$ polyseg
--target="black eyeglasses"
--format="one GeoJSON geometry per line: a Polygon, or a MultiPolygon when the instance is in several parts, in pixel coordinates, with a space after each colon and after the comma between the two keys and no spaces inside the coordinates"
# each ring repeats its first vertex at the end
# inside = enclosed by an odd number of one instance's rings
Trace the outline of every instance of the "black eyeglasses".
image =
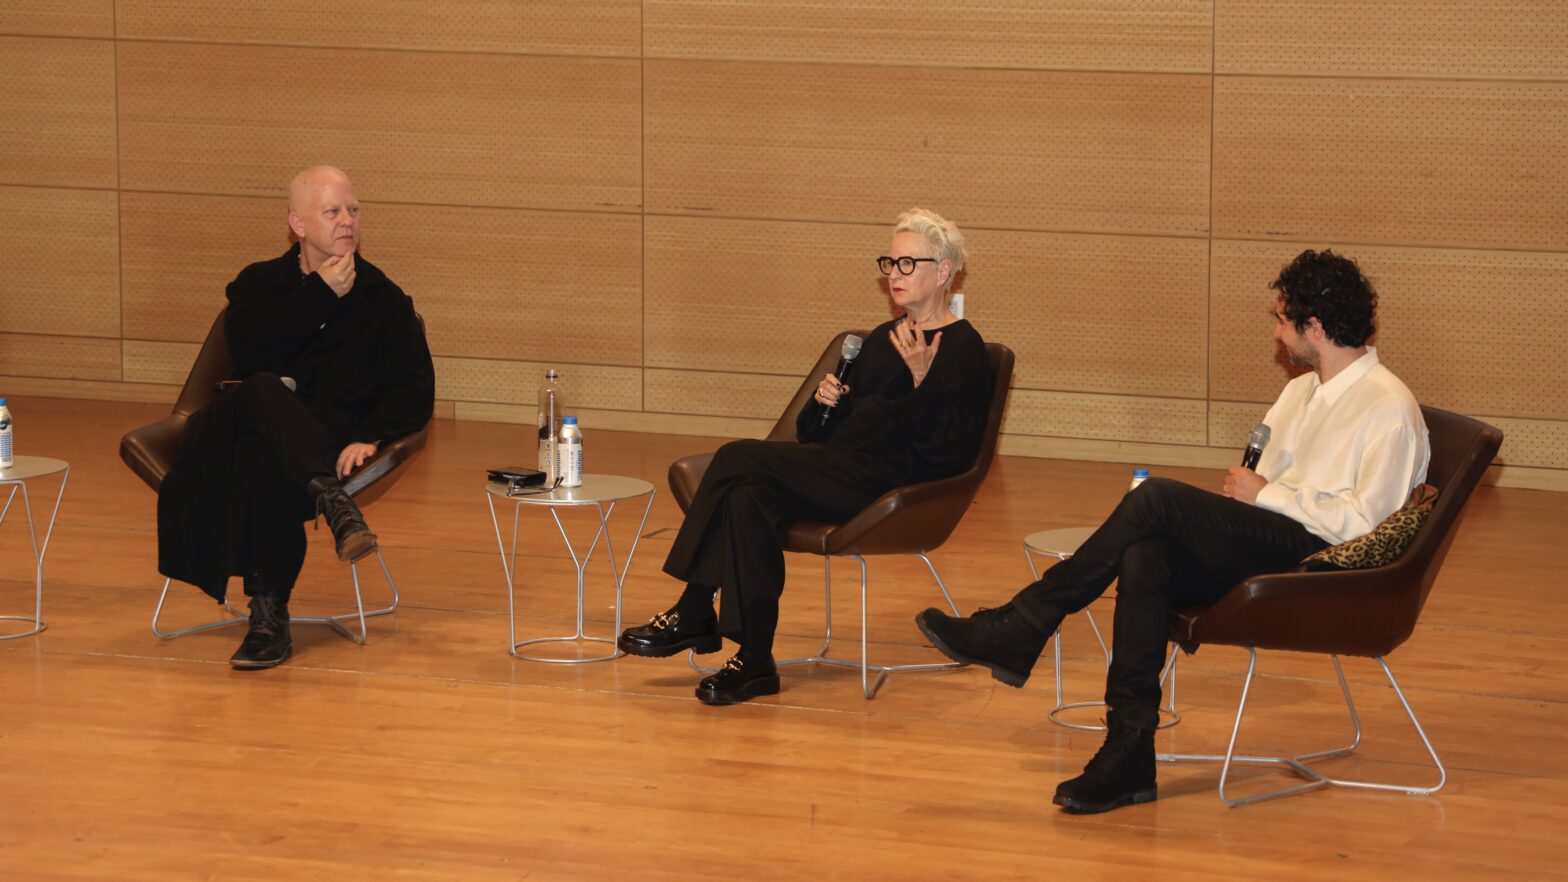
{"type": "Polygon", "coordinates": [[[902,275],[910,275],[915,271],[917,264],[925,262],[936,264],[940,262],[938,259],[905,257],[894,258],[889,256],[879,256],[877,260],[877,265],[880,271],[884,276],[891,275],[892,269],[896,266],[902,275]]]}

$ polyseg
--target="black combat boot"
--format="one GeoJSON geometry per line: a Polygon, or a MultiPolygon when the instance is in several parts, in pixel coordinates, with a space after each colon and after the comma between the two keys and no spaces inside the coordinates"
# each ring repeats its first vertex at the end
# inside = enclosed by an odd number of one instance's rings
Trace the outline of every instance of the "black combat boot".
{"type": "Polygon", "coordinates": [[[1114,711],[1107,718],[1107,736],[1102,746],[1078,777],[1062,782],[1057,788],[1053,802],[1068,813],[1083,814],[1106,812],[1125,805],[1152,802],[1157,798],[1154,739],[1155,725],[1133,726],[1122,722],[1114,711]]]}
{"type": "Polygon", "coordinates": [[[275,667],[290,657],[292,649],[287,602],[274,594],[257,594],[251,598],[249,630],[237,651],[231,656],[231,665],[238,669],[254,669],[275,667]]]}
{"type": "Polygon", "coordinates": [[[369,529],[358,506],[337,480],[329,476],[316,476],[307,485],[307,493],[313,498],[317,514],[324,517],[334,537],[337,555],[342,562],[355,562],[376,550],[377,542],[375,534],[369,529]]]}
{"type": "Polygon", "coordinates": [[[1043,632],[1030,623],[1010,603],[994,609],[980,609],[967,618],[955,618],[931,607],[916,616],[916,624],[935,648],[956,661],[984,666],[991,670],[993,678],[1016,688],[1024,685],[1051,634],[1043,632]]]}

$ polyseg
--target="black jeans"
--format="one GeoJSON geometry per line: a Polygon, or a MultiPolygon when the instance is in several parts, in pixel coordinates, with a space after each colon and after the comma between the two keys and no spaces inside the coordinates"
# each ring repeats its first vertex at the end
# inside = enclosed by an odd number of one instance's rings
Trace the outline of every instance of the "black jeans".
{"type": "Polygon", "coordinates": [[[1025,619],[1047,634],[1054,632],[1064,616],[1082,609],[1104,593],[1114,579],[1118,584],[1113,634],[1113,660],[1107,675],[1106,703],[1121,721],[1137,726],[1156,725],[1160,700],[1159,674],[1163,665],[1172,605],[1213,603],[1248,576],[1292,570],[1306,556],[1328,545],[1298,522],[1279,514],[1169,479],[1152,478],[1126,495],[1109,517],[1070,558],[1051,567],[1040,580],[1021,590],[1012,601],[1025,619]]]}

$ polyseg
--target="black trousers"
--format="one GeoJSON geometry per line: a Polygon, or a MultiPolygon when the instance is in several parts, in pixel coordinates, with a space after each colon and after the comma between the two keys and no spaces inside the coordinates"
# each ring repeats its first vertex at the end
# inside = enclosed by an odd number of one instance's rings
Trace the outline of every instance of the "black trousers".
{"type": "Polygon", "coordinates": [[[1214,603],[1240,581],[1251,576],[1290,570],[1328,544],[1288,517],[1169,479],[1152,478],[1126,495],[1110,516],[1070,558],[1051,567],[1039,580],[1020,591],[1012,601],[1024,618],[1047,633],[1054,632],[1064,616],[1082,609],[1104,593],[1114,579],[1118,583],[1113,632],[1113,659],[1107,675],[1106,704],[1121,720],[1135,726],[1157,725],[1161,692],[1159,682],[1169,631],[1169,616],[1172,605],[1214,603]]]}
{"type": "Polygon", "coordinates": [[[183,437],[180,462],[166,480],[159,501],[160,568],[164,573],[196,584],[221,600],[228,576],[243,576],[246,594],[269,593],[287,601],[304,562],[307,545],[304,523],[315,514],[305,486],[314,476],[333,475],[341,441],[312,415],[306,404],[273,373],[259,373],[216,398],[209,407],[193,415],[183,437]]]}
{"type": "Polygon", "coordinates": [[[847,520],[890,489],[908,483],[908,479],[875,457],[810,444],[746,440],[725,443],[716,453],[702,479],[663,568],[665,572],[689,584],[689,591],[720,589],[720,632],[736,639],[747,653],[770,653],[785,579],[783,551],[789,524],[801,519],[847,520]]]}

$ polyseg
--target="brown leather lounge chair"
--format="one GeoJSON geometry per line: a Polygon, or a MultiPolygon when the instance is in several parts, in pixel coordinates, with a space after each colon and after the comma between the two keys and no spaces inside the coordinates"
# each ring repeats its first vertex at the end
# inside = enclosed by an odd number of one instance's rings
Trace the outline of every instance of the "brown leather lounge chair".
{"type": "MultiPolygon", "coordinates": [[[[223,315],[221,311],[205,340],[170,416],[125,434],[120,445],[121,459],[152,489],[156,492],[176,460],[180,436],[190,415],[214,400],[218,381],[231,378],[233,367],[223,331],[223,315]]],[[[344,487],[362,508],[386,492],[427,442],[427,430],[423,429],[383,444],[374,456],[346,480],[344,487]]],[[[292,623],[326,624],[359,644],[366,642],[366,619],[392,614],[399,604],[398,588],[379,548],[374,553],[393,593],[390,605],[366,612],[361,592],[357,563],[350,565],[357,611],[330,617],[292,617],[292,623]],[[344,624],[357,621],[357,633],[344,624]]],[[[166,578],[153,615],[152,632],[164,640],[247,621],[243,613],[224,600],[224,606],[233,617],[172,631],[161,630],[159,620],[171,586],[166,578]]]]}
{"type": "MultiPolygon", "coordinates": [[[[1014,352],[1000,343],[987,343],[987,356],[994,378],[983,437],[974,464],[960,475],[911,485],[888,492],[845,523],[802,521],[792,524],[785,550],[824,556],[825,628],[822,645],[813,656],[779,661],[780,666],[811,663],[861,669],[862,693],[870,700],[891,671],[953,670],[957,664],[880,665],[868,662],[867,605],[867,555],[914,554],[926,564],[955,615],[960,614],[928,554],[946,542],[973,500],[994,458],[1014,364],[1014,352]],[[860,564],[861,608],[861,659],[857,661],[828,657],[831,635],[831,557],[850,557],[860,564]],[[868,675],[877,672],[874,682],[868,675]]],[[[864,337],[867,331],[845,331],[829,344],[768,436],[769,440],[795,440],[796,417],[809,401],[822,375],[836,367],[844,337],[852,333],[864,337]]],[[[671,464],[667,477],[673,494],[683,512],[688,506],[711,459],[712,453],[685,457],[671,464]]]]}
{"type": "Polygon", "coordinates": [[[1242,646],[1249,649],[1249,664],[1229,744],[1225,755],[1163,754],[1160,760],[1223,762],[1217,790],[1221,801],[1232,807],[1327,787],[1331,785],[1425,795],[1438,791],[1446,782],[1446,772],[1384,658],[1409,638],[1455,534],[1465,504],[1501,445],[1502,433],[1496,428],[1468,417],[1430,407],[1422,407],[1432,447],[1427,481],[1440,491],[1435,506],[1409,546],[1391,564],[1365,569],[1307,573],[1297,572],[1260,576],[1245,580],[1212,606],[1177,609],[1172,614],[1172,639],[1191,650],[1202,644],[1242,646]],[[1258,648],[1330,654],[1353,722],[1354,737],[1345,747],[1289,757],[1237,755],[1236,744],[1256,666],[1258,648]],[[1331,778],[1306,764],[1350,755],[1360,743],[1363,731],[1338,657],[1343,655],[1373,658],[1379,663],[1439,773],[1435,785],[1418,787],[1331,778]],[[1283,766],[1308,779],[1307,783],[1236,799],[1226,791],[1233,763],[1283,766]]]}

